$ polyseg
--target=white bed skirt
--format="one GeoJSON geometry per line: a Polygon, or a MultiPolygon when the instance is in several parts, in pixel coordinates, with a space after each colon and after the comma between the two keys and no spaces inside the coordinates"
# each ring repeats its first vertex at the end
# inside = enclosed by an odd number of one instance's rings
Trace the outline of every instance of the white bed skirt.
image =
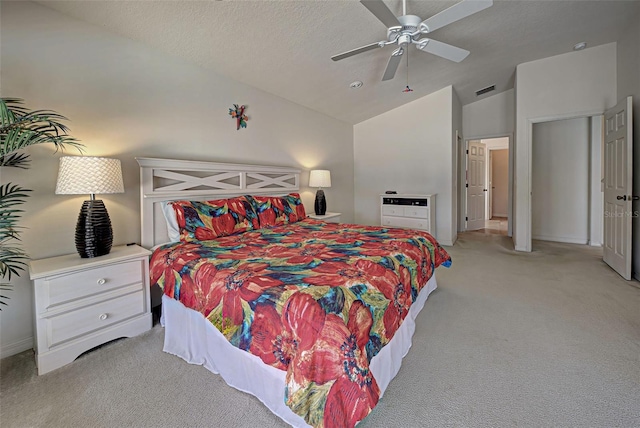
{"type": "MultiPolygon", "coordinates": [[[[221,375],[228,385],[257,397],[275,414],[293,427],[308,427],[308,424],[285,404],[284,395],[286,372],[265,364],[256,356],[231,345],[221,333],[199,312],[187,308],[178,301],[162,295],[162,315],[161,322],[165,329],[164,351],[182,358],[190,364],[202,365],[210,371],[221,375]]],[[[411,307],[407,316],[387,346],[383,347],[370,363],[370,369],[381,390],[381,398],[389,383],[399,371],[403,357],[407,354],[412,344],[412,339],[415,329],[415,319],[425,303],[429,295],[437,287],[435,273],[420,293],[416,301],[411,307]]]]}

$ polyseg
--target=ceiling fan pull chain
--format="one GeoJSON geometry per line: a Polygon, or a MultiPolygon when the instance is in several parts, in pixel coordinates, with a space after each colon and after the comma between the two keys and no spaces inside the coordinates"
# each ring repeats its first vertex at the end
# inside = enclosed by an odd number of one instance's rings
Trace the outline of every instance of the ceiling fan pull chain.
{"type": "Polygon", "coordinates": [[[407,83],[406,88],[402,91],[406,93],[408,92],[412,92],[414,90],[409,87],[409,52],[406,53],[407,71],[407,83]]]}

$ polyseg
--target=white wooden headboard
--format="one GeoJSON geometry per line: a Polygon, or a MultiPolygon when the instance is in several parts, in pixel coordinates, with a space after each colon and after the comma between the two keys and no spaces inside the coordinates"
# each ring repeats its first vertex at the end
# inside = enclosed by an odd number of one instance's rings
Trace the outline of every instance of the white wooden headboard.
{"type": "Polygon", "coordinates": [[[165,219],[160,206],[161,202],[175,200],[200,200],[226,198],[248,194],[257,195],[281,195],[299,191],[300,169],[286,167],[234,164],[198,161],[135,157],[140,166],[141,206],[141,246],[148,248],[169,241],[165,219]]]}

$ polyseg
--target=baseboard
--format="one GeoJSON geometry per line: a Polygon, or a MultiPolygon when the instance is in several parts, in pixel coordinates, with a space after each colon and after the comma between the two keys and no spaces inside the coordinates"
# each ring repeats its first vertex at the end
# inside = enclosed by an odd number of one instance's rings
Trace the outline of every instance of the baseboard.
{"type": "Polygon", "coordinates": [[[29,337],[22,340],[15,342],[11,344],[3,345],[0,350],[0,359],[8,357],[33,348],[34,342],[33,337],[29,337]]]}
{"type": "Polygon", "coordinates": [[[492,218],[495,217],[501,217],[506,218],[508,217],[507,214],[497,213],[492,213],[492,218]]]}
{"type": "Polygon", "coordinates": [[[587,245],[589,240],[583,238],[561,237],[556,236],[536,235],[532,235],[532,239],[536,240],[540,240],[564,243],[578,244],[587,245]]]}

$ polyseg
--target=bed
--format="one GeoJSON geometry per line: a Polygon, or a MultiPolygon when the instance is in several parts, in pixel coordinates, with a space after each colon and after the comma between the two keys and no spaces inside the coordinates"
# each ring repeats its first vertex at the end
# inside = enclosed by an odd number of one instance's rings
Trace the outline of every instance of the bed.
{"type": "Polygon", "coordinates": [[[409,350],[417,315],[436,286],[435,267],[451,265],[451,258],[430,234],[409,230],[329,223],[308,219],[298,193],[300,171],[291,168],[138,158],[141,170],[142,245],[156,248],[150,262],[151,282],[162,288],[162,322],[165,328],[164,351],[220,374],[230,386],[255,395],[274,413],[294,427],[353,427],[370,413],[401,366],[401,360],[409,350]]]}

